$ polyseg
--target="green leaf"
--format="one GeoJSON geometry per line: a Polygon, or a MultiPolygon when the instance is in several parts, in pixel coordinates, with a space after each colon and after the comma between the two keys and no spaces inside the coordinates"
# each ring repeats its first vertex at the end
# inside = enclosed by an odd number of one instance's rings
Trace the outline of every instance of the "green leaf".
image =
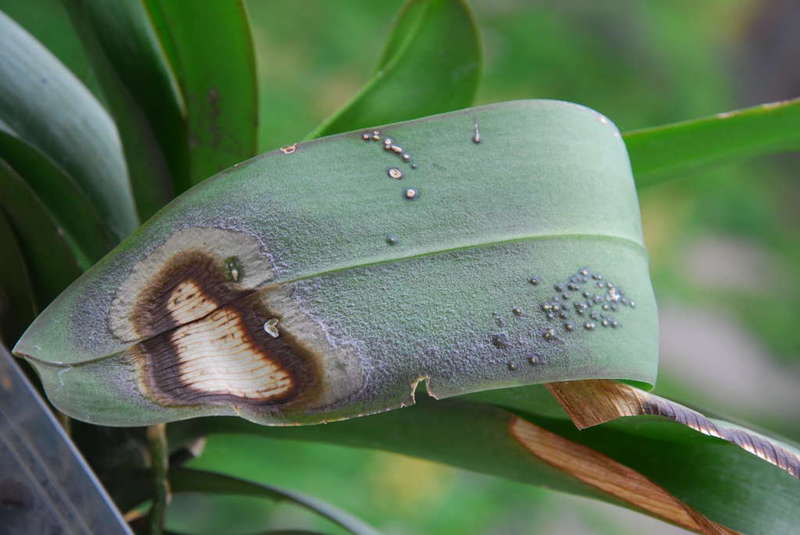
{"type": "Polygon", "coordinates": [[[13,19],[30,33],[52,53],[91,91],[96,98],[102,102],[104,98],[90,61],[74,28],[62,0],[0,0],[0,10],[13,19]]]}
{"type": "Polygon", "coordinates": [[[10,346],[18,337],[38,312],[27,268],[25,261],[9,222],[2,209],[0,209],[0,249],[4,260],[0,264],[0,343],[10,346]]]}
{"type": "Polygon", "coordinates": [[[176,176],[176,190],[181,191],[230,166],[254,155],[257,149],[258,96],[254,53],[249,24],[242,0],[218,0],[214,2],[181,2],[174,0],[144,0],[160,41],[166,52],[169,63],[176,75],[179,88],[186,106],[188,131],[182,141],[188,146],[188,176],[176,176]]]}
{"type": "Polygon", "coordinates": [[[186,174],[185,113],[183,99],[143,3],[139,0],[116,3],[94,0],[65,0],[86,49],[93,63],[121,137],[138,211],[142,219],[148,218],[172,198],[174,178],[186,174]]]}
{"type": "Polygon", "coordinates": [[[379,129],[406,147],[416,167],[357,132],[314,141],[255,158],[206,181],[168,206],[77,282],[38,318],[14,350],[33,359],[51,399],[60,409],[77,418],[112,425],[140,425],[204,415],[238,415],[266,424],[313,423],[373,413],[412,404],[414,386],[424,379],[435,396],[448,397],[474,391],[535,383],[592,378],[612,378],[653,384],[657,367],[657,319],[630,168],[618,131],[602,115],[583,107],[556,101],[521,101],[476,108],[379,129]],[[472,142],[475,121],[481,123],[481,143],[472,142]],[[406,197],[407,188],[419,193],[412,201],[406,197]],[[191,370],[212,370],[202,377],[191,370]]]}
{"type": "Polygon", "coordinates": [[[115,126],[105,111],[87,89],[48,51],[22,28],[4,14],[0,13],[0,49],[4,51],[0,58],[0,119],[22,139],[48,156],[76,181],[95,205],[114,235],[120,238],[132,231],[138,224],[124,160],[115,126]]]}
{"type": "Polygon", "coordinates": [[[678,178],[702,166],[737,161],[761,155],[800,150],[800,99],[764,104],[750,108],[717,114],[713,116],[628,132],[624,136],[631,160],[638,187],[652,186],[673,178],[678,178]]]}
{"type": "MultiPolygon", "coordinates": [[[[259,426],[237,418],[203,418],[170,425],[171,443],[177,444],[210,434],[251,434],[268,438],[322,442],[352,447],[384,450],[427,459],[474,471],[605,501],[640,510],[638,506],[583,482],[527,448],[521,429],[542,429],[560,437],[552,446],[562,446],[564,439],[588,448],[640,474],[707,519],[747,535],[767,534],[791,535],[800,519],[800,480],[746,452],[733,444],[705,436],[676,423],[648,416],[628,418],[579,432],[542,386],[532,386],[477,394],[470,398],[493,398],[497,404],[514,403],[514,412],[483,402],[460,400],[436,401],[423,396],[414,407],[326,425],[285,428],[259,426]]],[[[684,526],[700,533],[721,533],[717,531],[706,531],[684,526]]],[[[653,516],[666,518],[657,511],[645,511],[653,516]]]]}
{"type": "Polygon", "coordinates": [[[370,80],[350,102],[323,123],[308,137],[313,138],[371,126],[378,124],[402,121],[463,108],[472,104],[480,78],[482,59],[480,36],[471,11],[465,0],[408,0],[396,20],[379,63],[370,80]]]}
{"type": "Polygon", "coordinates": [[[0,159],[0,207],[6,215],[17,238],[27,264],[37,300],[40,305],[46,305],[84,271],[91,264],[74,241],[65,230],[54,218],[34,192],[28,185],[4,160],[0,159]]]}
{"type": "Polygon", "coordinates": [[[30,187],[53,215],[73,238],[91,262],[95,262],[112,248],[117,241],[103,221],[95,206],[71,176],[46,155],[20,138],[0,121],[0,155],[15,169],[23,170],[24,177],[30,187]]]}
{"type": "Polygon", "coordinates": [[[169,479],[173,493],[187,493],[222,494],[244,496],[256,496],[278,501],[286,501],[297,505],[328,519],[356,535],[378,535],[377,531],[359,519],[348,513],[327,503],[302,493],[210,471],[182,468],[169,470],[169,479]]]}

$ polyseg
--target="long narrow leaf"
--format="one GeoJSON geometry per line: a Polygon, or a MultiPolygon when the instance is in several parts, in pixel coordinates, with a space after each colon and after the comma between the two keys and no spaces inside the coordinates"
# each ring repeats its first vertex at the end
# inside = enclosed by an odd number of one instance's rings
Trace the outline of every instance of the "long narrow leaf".
{"type": "MultiPolygon", "coordinates": [[[[681,525],[699,533],[729,533],[730,529],[745,535],[791,535],[800,519],[800,480],[725,441],[710,438],[678,424],[646,417],[607,424],[579,432],[563,412],[556,418],[519,410],[512,412],[488,404],[458,400],[437,401],[421,398],[415,407],[321,426],[285,428],[259,426],[236,418],[204,418],[170,425],[175,445],[202,435],[241,433],[273,438],[325,442],[353,447],[379,449],[424,458],[480,472],[624,505],[681,525]]],[[[544,387],[526,387],[502,391],[510,400],[533,391],[534,398],[550,398],[544,387]]],[[[542,407],[546,412],[558,407],[553,400],[542,407]]]]}
{"type": "Polygon", "coordinates": [[[100,102],[105,104],[104,97],[91,63],[70,19],[63,0],[0,0],[0,10],[13,19],[24,28],[53,54],[85,85],[100,102]]]}
{"type": "Polygon", "coordinates": [[[800,99],[771,103],[687,121],[626,132],[624,137],[630,156],[638,188],[651,186],[669,179],[682,176],[701,166],[736,161],[761,155],[800,150],[800,99]]]}
{"type": "Polygon", "coordinates": [[[143,0],[175,76],[186,107],[188,131],[181,141],[188,147],[188,176],[177,176],[176,190],[181,191],[230,166],[254,155],[257,149],[258,94],[253,45],[246,11],[242,0],[217,0],[213,2],[181,2],[173,0],[143,0]]]}
{"type": "Polygon", "coordinates": [[[263,497],[272,500],[289,502],[315,513],[341,526],[355,535],[378,535],[377,531],[356,517],[325,502],[298,492],[235,477],[220,473],[186,468],[170,469],[169,478],[173,493],[189,493],[220,494],[263,497]]]}
{"type": "Polygon", "coordinates": [[[4,158],[13,168],[21,170],[23,177],[31,188],[77,243],[82,251],[94,262],[98,260],[116,244],[116,239],[100,216],[95,206],[73,178],[42,152],[19,137],[5,125],[0,122],[0,157],[4,158]]]}
{"type": "Polygon", "coordinates": [[[133,230],[138,223],[124,159],[116,128],[109,116],[88,90],[48,51],[27,32],[4,14],[0,13],[0,90],[0,119],[20,137],[43,152],[74,178],[94,204],[116,237],[121,238],[133,230]]]}
{"type": "Polygon", "coordinates": [[[131,535],[130,531],[106,493],[59,424],[12,358],[4,346],[0,344],[0,473],[1,531],[5,534],[23,533],[27,534],[64,533],[79,535],[131,535]]]}
{"type": "Polygon", "coordinates": [[[102,86],[111,112],[119,129],[138,210],[142,219],[146,219],[172,198],[174,178],[186,173],[185,107],[175,79],[141,0],[112,3],[95,0],[65,0],[102,86]]]}
{"type": "Polygon", "coordinates": [[[77,244],[55,219],[28,184],[4,161],[0,159],[0,208],[5,212],[18,240],[30,273],[38,303],[42,306],[46,305],[90,265],[89,260],[79,248],[77,244]]]}
{"type": "Polygon", "coordinates": [[[22,331],[36,315],[37,309],[28,271],[25,261],[12,229],[2,208],[0,208],[0,250],[3,260],[0,264],[0,343],[10,346],[18,338],[22,331]]]}
{"type": "Polygon", "coordinates": [[[207,181],[169,206],[97,266],[40,316],[14,350],[34,360],[53,403],[76,418],[113,425],[139,425],[203,415],[236,414],[267,424],[313,423],[368,414],[412,404],[414,386],[425,378],[435,396],[446,397],[489,388],[589,378],[618,378],[652,384],[657,366],[657,318],[642,241],[637,202],[625,152],[617,130],[604,117],[583,107],[554,101],[521,101],[472,109],[378,129],[385,136],[405,145],[412,163],[374,139],[374,130],[331,137],[258,157],[207,181]],[[91,336],[65,336],[64,323],[80,332],[91,326],[91,336]],[[473,141],[475,120],[481,122],[481,143],[473,141]]]}
{"type": "Polygon", "coordinates": [[[482,57],[480,37],[472,14],[465,0],[408,0],[396,20],[382,56],[372,77],[355,97],[307,137],[314,138],[384,123],[396,122],[463,108],[472,104],[480,76],[482,57]]]}

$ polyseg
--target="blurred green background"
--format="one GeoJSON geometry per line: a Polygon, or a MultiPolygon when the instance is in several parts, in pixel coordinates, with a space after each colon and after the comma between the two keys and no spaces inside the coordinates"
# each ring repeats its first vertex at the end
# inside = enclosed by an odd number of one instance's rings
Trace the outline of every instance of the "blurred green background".
{"type": "MultiPolygon", "coordinates": [[[[798,158],[784,156],[700,172],[641,193],[642,212],[662,318],[662,365],[659,392],[800,438],[799,362],[800,254],[800,187],[797,180],[798,158]]],[[[605,113],[624,131],[800,95],[800,71],[794,67],[800,52],[800,5],[794,0],[674,0],[667,2],[633,0],[579,1],[471,0],[484,38],[486,62],[477,104],[524,98],[552,98],[579,102],[605,113]]],[[[316,495],[361,516],[387,534],[505,534],[509,533],[586,534],[673,534],[686,532],[625,510],[402,456],[322,445],[274,441],[251,437],[215,437],[193,466],[224,471],[316,495]]],[[[401,1],[249,0],[261,81],[261,149],[266,150],[295,142],[354,95],[371,73],[401,1]]],[[[290,505],[271,505],[260,500],[177,497],[169,525],[201,533],[253,533],[267,528],[302,527],[335,534],[343,531],[290,505]]]]}

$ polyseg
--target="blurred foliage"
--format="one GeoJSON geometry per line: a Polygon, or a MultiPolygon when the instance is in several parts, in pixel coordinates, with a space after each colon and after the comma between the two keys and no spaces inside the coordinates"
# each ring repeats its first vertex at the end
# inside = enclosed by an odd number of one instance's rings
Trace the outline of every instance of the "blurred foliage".
{"type": "MultiPolygon", "coordinates": [[[[795,96],[799,88],[778,82],[784,72],[770,72],[770,93],[759,84],[765,50],[774,54],[762,21],[789,4],[779,1],[638,2],[634,0],[599,2],[566,1],[472,0],[487,53],[477,104],[524,98],[551,98],[581,102],[610,116],[623,130],[676,121],[795,96]]],[[[798,159],[784,156],[694,172],[683,179],[642,192],[641,202],[654,279],[660,302],[723,314],[759,344],[775,366],[798,379],[800,331],[793,326],[800,301],[800,243],[795,234],[800,225],[800,189],[790,170],[798,159]],[[753,284],[727,283],[724,268],[716,285],[694,275],[689,267],[698,242],[730,238],[767,256],[773,274],[752,273],[753,284]]],[[[358,514],[378,528],[394,534],[519,533],[532,525],[556,528],[541,518],[559,516],[562,532],[599,533],[679,533],[677,528],[636,525],[626,513],[510,482],[394,455],[322,445],[270,441],[252,437],[212,437],[203,456],[192,463],[194,467],[219,470],[311,493],[358,514]],[[574,515],[551,515],[553,508],[570,509],[574,515]]],[[[269,150],[302,139],[312,128],[351,98],[369,77],[402,0],[359,0],[346,4],[308,0],[300,10],[292,0],[249,1],[259,70],[261,111],[260,149],[269,150]]],[[[301,526],[338,534],[337,528],[287,505],[267,506],[254,499],[182,497],[176,503],[170,525],[206,529],[209,534],[224,527],[244,534],[262,527],[301,526]]],[[[671,370],[666,353],[659,392],[725,408],[725,394],[703,393],[687,384],[680,372],[671,370]]],[[[774,427],[795,438],[800,437],[800,423],[739,402],[734,413],[774,427]]]]}

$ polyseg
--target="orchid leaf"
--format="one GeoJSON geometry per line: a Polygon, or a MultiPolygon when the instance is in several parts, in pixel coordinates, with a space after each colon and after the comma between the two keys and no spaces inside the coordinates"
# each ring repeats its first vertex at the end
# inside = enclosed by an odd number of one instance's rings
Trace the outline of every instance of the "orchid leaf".
{"type": "Polygon", "coordinates": [[[175,176],[175,191],[180,192],[223,169],[254,155],[257,149],[257,135],[258,101],[254,51],[248,18],[243,0],[217,0],[213,2],[182,2],[174,0],[142,0],[177,82],[177,87],[185,107],[187,126],[181,140],[188,153],[185,172],[175,176]]]}
{"type": "Polygon", "coordinates": [[[520,101],[471,109],[382,128],[326,138],[265,154],[211,178],[167,207],[85,275],[40,316],[15,348],[16,355],[31,358],[54,405],[76,418],[109,425],[142,425],[206,415],[238,415],[265,424],[314,423],[363,415],[413,404],[415,387],[423,381],[437,398],[526,384],[594,378],[617,379],[652,385],[657,367],[657,320],[632,177],[619,132],[606,118],[587,108],[557,101],[520,101]],[[372,137],[392,138],[405,145],[410,162],[372,137]],[[480,143],[474,141],[475,123],[480,126],[480,143]]]}
{"type": "Polygon", "coordinates": [[[0,13],[0,91],[0,119],[10,130],[58,164],[82,188],[116,238],[125,236],[136,227],[138,223],[124,159],[116,127],[106,112],[94,97],[66,67],[26,31],[4,13],[0,13]]]}
{"type": "Polygon", "coordinates": [[[763,104],[749,108],[720,113],[711,116],[626,132],[624,136],[629,152],[638,187],[645,187],[658,184],[669,179],[687,175],[696,169],[708,165],[739,161],[761,155],[800,150],[800,99],[763,104]]]}
{"type": "Polygon", "coordinates": [[[381,58],[371,78],[353,99],[329,118],[307,137],[313,138],[371,126],[377,124],[396,122],[454,110],[470,106],[476,93],[482,64],[482,54],[480,36],[470,8],[465,0],[407,0],[395,22],[381,58]]]}

